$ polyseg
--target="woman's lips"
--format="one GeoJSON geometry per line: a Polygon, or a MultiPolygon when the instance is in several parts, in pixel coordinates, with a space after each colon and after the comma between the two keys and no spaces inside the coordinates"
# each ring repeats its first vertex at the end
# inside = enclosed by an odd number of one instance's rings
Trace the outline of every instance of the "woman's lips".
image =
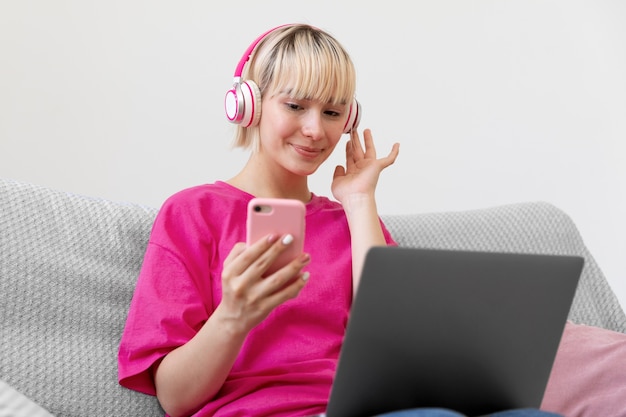
{"type": "Polygon", "coordinates": [[[308,158],[312,158],[316,157],[322,153],[323,149],[309,147],[292,144],[293,149],[300,155],[301,155],[308,158]]]}

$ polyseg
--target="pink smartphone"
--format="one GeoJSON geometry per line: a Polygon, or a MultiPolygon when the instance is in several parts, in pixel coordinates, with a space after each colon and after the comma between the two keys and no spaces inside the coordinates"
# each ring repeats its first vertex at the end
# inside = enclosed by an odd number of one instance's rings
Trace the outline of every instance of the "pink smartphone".
{"type": "Polygon", "coordinates": [[[302,253],[304,244],[306,207],[300,200],[269,198],[254,198],[248,203],[247,218],[247,234],[246,241],[249,245],[270,234],[282,235],[291,234],[294,240],[267,270],[265,275],[268,275],[283,267],[302,253]]]}

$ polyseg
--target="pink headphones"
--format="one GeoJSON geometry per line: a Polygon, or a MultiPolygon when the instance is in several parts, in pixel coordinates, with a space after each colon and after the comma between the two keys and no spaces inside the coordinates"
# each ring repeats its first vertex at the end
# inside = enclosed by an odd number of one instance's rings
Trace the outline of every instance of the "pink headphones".
{"type": "MultiPolygon", "coordinates": [[[[274,28],[267,31],[257,38],[247,49],[244,53],[235,70],[233,87],[226,92],[224,103],[226,115],[230,122],[246,127],[256,126],[260,120],[261,106],[261,93],[259,88],[253,80],[241,81],[241,74],[246,63],[249,59],[256,46],[270,33],[284,26],[290,26],[290,24],[285,24],[274,28]]],[[[361,116],[361,107],[357,100],[354,99],[350,106],[348,118],[344,127],[344,133],[349,133],[352,129],[356,129],[359,124],[361,116]]]]}

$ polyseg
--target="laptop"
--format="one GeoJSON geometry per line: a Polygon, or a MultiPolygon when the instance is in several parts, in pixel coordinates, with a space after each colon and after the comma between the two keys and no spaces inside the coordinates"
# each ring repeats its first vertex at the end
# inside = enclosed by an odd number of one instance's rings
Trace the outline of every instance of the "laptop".
{"type": "Polygon", "coordinates": [[[326,413],[327,417],[369,417],[386,412],[417,407],[439,407],[451,409],[469,416],[479,416],[502,410],[540,406],[584,262],[583,258],[574,256],[522,254],[423,249],[400,247],[373,247],[367,254],[360,285],[352,309],[326,413]]]}

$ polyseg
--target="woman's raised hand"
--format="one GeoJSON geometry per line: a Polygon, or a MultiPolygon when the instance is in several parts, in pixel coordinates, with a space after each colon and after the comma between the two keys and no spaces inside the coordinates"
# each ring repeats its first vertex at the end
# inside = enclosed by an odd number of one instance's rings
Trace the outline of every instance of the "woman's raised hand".
{"type": "Polygon", "coordinates": [[[399,153],[399,144],[395,143],[387,156],[382,158],[377,157],[372,135],[370,129],[365,129],[363,133],[364,150],[358,134],[356,130],[352,130],[351,137],[346,146],[346,166],[337,166],[335,169],[331,189],[334,196],[338,201],[344,203],[347,198],[352,195],[373,197],[380,173],[386,168],[394,163],[399,153]]]}

